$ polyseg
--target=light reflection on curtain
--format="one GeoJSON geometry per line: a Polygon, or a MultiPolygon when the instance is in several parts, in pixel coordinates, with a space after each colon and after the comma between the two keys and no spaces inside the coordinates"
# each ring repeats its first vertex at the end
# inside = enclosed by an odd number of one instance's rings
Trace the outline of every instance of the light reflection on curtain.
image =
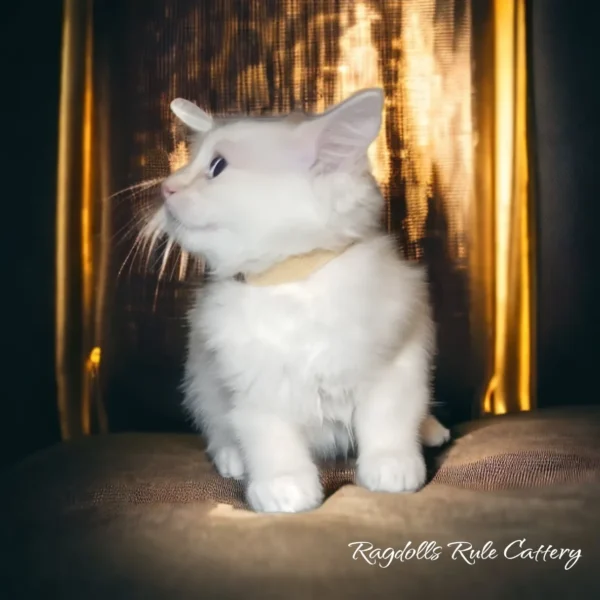
{"type": "Polygon", "coordinates": [[[95,395],[97,404],[108,409],[111,429],[168,429],[182,426],[177,387],[181,371],[185,333],[182,322],[191,287],[200,281],[198,264],[175,251],[166,260],[159,250],[149,254],[132,251],[134,236],[125,235],[134,217],[156,200],[156,188],[143,186],[109,198],[110,194],[144,181],[159,179],[187,160],[187,147],[183,133],[168,111],[169,100],[177,96],[189,98],[217,114],[285,113],[293,109],[319,110],[361,88],[380,84],[386,91],[384,128],[370,150],[375,172],[387,201],[384,223],[396,236],[407,258],[427,264],[434,298],[440,351],[437,366],[436,395],[449,411],[444,415],[451,420],[468,419],[493,376],[493,337],[480,334],[487,324],[482,298],[497,293],[493,279],[484,279],[475,268],[471,250],[482,241],[472,230],[478,216],[494,213],[493,190],[475,179],[475,136],[473,94],[476,81],[473,69],[473,23],[470,0],[315,0],[197,2],[189,0],[97,0],[94,12],[96,125],[107,134],[96,140],[96,202],[100,208],[95,231],[104,259],[104,275],[96,268],[97,288],[106,300],[95,307],[104,322],[83,354],[102,347],[102,384],[95,395]],[[476,204],[489,208],[475,211],[476,204]]]}

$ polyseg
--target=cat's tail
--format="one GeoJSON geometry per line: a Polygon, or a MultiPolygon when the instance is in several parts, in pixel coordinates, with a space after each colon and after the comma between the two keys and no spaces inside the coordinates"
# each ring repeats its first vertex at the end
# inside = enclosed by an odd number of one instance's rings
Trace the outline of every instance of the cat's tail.
{"type": "Polygon", "coordinates": [[[449,441],[450,437],[450,431],[441,424],[433,415],[429,414],[422,423],[420,432],[422,443],[428,447],[435,447],[440,446],[449,441]]]}

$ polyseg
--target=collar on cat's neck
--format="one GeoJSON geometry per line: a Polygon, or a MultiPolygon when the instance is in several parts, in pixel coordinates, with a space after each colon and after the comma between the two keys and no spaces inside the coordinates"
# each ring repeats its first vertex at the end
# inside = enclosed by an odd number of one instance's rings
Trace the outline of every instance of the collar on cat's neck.
{"type": "Polygon", "coordinates": [[[338,250],[333,250],[317,249],[305,254],[292,256],[276,264],[264,271],[258,273],[238,274],[234,277],[237,281],[243,282],[253,286],[262,287],[291,283],[300,281],[305,279],[323,267],[328,263],[342,254],[354,244],[353,242],[338,250]]]}

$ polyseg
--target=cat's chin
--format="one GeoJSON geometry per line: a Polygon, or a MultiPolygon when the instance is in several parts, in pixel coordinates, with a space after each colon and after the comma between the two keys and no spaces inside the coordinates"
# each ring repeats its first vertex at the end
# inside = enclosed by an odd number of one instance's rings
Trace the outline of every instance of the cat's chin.
{"type": "Polygon", "coordinates": [[[182,250],[192,255],[206,260],[212,254],[211,249],[218,244],[219,234],[223,230],[215,226],[205,226],[190,228],[179,227],[175,229],[167,228],[167,237],[178,246],[182,250]]]}
{"type": "Polygon", "coordinates": [[[178,234],[182,232],[187,233],[205,233],[218,231],[219,228],[215,223],[208,223],[200,225],[187,223],[182,221],[170,210],[165,205],[166,229],[170,236],[176,238],[178,234]]]}

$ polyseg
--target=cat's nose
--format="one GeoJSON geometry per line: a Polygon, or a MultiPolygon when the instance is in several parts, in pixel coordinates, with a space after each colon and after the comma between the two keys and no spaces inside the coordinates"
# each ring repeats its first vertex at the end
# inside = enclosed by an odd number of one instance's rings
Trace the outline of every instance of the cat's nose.
{"type": "Polygon", "coordinates": [[[177,190],[176,190],[172,184],[170,184],[166,181],[165,180],[162,184],[162,193],[164,198],[166,199],[173,195],[177,190]]]}

